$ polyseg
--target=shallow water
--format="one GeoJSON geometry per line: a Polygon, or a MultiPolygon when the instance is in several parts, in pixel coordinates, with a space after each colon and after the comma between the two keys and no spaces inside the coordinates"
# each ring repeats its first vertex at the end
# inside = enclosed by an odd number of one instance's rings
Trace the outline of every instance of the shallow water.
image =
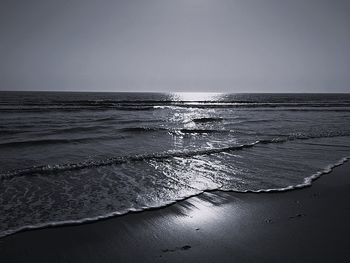
{"type": "Polygon", "coordinates": [[[69,222],[80,222],[152,207],[159,207],[211,189],[239,191],[279,191],[301,187],[310,184],[311,180],[350,156],[350,94],[218,94],[202,93],[198,94],[184,93],[165,94],[147,93],[84,93],[0,92],[0,236],[12,233],[22,229],[69,222]]]}

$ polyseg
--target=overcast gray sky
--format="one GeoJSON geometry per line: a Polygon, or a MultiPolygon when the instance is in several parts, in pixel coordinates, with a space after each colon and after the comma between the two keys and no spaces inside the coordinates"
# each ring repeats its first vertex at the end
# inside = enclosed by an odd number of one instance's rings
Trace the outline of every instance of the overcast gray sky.
{"type": "Polygon", "coordinates": [[[0,90],[52,90],[109,91],[202,91],[225,92],[350,92],[350,1],[330,0],[141,0],[58,0],[0,0],[0,90]]]}

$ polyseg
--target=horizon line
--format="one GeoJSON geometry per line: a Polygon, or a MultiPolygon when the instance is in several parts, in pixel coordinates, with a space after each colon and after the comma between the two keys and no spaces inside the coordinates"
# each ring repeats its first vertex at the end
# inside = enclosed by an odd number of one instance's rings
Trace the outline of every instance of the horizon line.
{"type": "Polygon", "coordinates": [[[0,92],[37,92],[58,93],[193,93],[226,94],[350,94],[350,92],[328,92],[324,91],[316,92],[260,92],[256,91],[250,92],[225,92],[203,91],[93,91],[89,90],[87,91],[65,90],[64,91],[60,90],[0,90],[0,92]]]}

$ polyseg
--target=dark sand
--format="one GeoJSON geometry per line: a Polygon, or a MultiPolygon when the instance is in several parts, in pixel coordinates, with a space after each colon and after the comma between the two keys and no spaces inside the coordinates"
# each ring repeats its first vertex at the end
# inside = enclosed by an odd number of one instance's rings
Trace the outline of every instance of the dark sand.
{"type": "Polygon", "coordinates": [[[59,227],[22,232],[0,239],[0,262],[155,262],[350,262],[350,162],[336,168],[332,173],[325,175],[311,186],[303,189],[279,193],[233,193],[213,192],[200,195],[162,209],[130,214],[84,225],[59,227]]]}

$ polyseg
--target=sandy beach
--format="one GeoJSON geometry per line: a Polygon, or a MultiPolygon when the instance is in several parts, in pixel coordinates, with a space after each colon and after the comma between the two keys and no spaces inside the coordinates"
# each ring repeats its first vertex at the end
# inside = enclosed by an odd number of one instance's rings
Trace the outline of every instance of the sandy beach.
{"type": "Polygon", "coordinates": [[[93,223],[28,231],[11,235],[0,240],[0,262],[7,262],[317,262],[349,262],[350,254],[348,238],[350,233],[350,205],[348,201],[350,193],[350,162],[336,168],[330,173],[315,181],[311,187],[279,193],[256,193],[210,192],[185,200],[164,208],[125,215],[93,223]]]}

